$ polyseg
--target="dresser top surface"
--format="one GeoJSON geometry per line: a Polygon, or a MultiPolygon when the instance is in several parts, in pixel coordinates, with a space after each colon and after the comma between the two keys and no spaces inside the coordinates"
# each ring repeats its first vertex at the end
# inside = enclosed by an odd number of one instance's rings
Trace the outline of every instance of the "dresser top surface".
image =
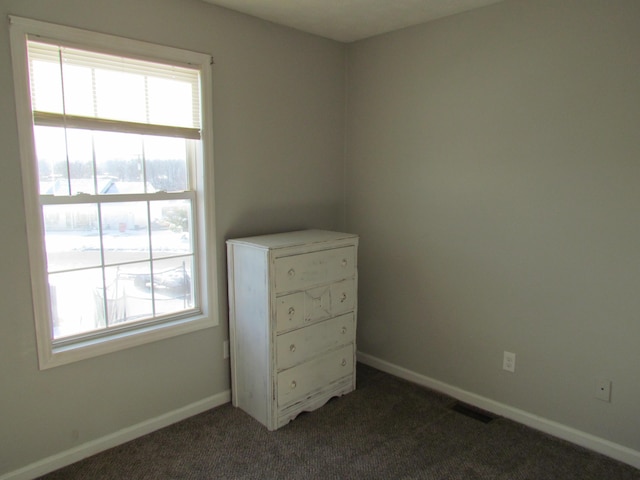
{"type": "Polygon", "coordinates": [[[227,244],[232,244],[245,245],[268,249],[294,247],[295,246],[344,240],[347,239],[353,239],[357,241],[358,236],[354,234],[322,230],[309,229],[311,230],[304,230],[272,234],[248,237],[227,240],[227,244]]]}

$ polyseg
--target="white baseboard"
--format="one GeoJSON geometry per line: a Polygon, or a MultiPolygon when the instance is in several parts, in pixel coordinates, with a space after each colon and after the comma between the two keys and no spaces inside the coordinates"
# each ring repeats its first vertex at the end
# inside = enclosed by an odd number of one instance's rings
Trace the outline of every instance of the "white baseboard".
{"type": "Polygon", "coordinates": [[[630,465],[636,468],[640,468],[640,452],[553,421],[487,398],[420,374],[359,351],[356,356],[359,362],[390,374],[445,394],[468,404],[525,425],[553,436],[562,439],[630,465]]]}
{"type": "Polygon", "coordinates": [[[64,451],[31,464],[19,469],[0,476],[0,480],[29,480],[71,464],[97,453],[101,452],[175,423],[218,406],[230,402],[231,394],[229,390],[178,409],[131,426],[97,439],[82,444],[69,450],[64,451]]]}

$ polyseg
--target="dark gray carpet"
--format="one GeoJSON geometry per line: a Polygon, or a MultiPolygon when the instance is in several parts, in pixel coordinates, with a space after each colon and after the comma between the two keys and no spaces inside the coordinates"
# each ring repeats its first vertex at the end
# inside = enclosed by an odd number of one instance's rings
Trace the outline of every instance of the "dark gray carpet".
{"type": "Polygon", "coordinates": [[[304,414],[280,430],[271,433],[243,412],[227,405],[206,412],[42,477],[47,480],[64,479],[423,479],[510,479],[640,480],[639,470],[501,418],[484,423],[452,410],[452,399],[359,364],[357,391],[333,400],[317,411],[304,414]]]}

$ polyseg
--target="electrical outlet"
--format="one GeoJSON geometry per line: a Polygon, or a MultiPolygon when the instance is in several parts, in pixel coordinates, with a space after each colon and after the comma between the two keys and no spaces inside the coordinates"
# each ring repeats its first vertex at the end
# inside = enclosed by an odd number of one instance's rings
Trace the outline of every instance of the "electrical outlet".
{"type": "Polygon", "coordinates": [[[228,359],[230,356],[229,340],[225,340],[223,343],[223,359],[228,359]]]}
{"type": "Polygon", "coordinates": [[[503,369],[510,372],[514,373],[515,371],[516,358],[516,354],[511,352],[504,351],[503,360],[503,369]]]}
{"type": "Polygon", "coordinates": [[[611,402],[611,388],[612,384],[611,380],[603,378],[596,378],[595,383],[595,397],[600,400],[607,402],[611,402]]]}

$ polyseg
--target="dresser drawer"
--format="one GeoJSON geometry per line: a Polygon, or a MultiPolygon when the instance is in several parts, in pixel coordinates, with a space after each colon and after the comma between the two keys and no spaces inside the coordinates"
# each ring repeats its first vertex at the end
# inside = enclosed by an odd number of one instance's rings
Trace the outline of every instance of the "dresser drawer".
{"type": "Polygon", "coordinates": [[[277,401],[279,407],[301,400],[321,389],[330,387],[330,384],[343,377],[354,373],[354,348],[352,344],[282,372],[277,374],[277,401]]]}
{"type": "Polygon", "coordinates": [[[276,297],[276,329],[278,333],[342,314],[354,310],[356,302],[356,281],[354,277],[331,284],[314,288],[304,291],[276,297]]]}
{"type": "Polygon", "coordinates": [[[297,292],[297,293],[281,296],[276,298],[276,331],[278,332],[302,326],[305,324],[305,292],[297,292]]]}
{"type": "Polygon", "coordinates": [[[283,292],[306,289],[321,283],[328,283],[354,276],[356,260],[355,247],[345,247],[277,258],[275,262],[275,292],[283,292]]]}
{"type": "Polygon", "coordinates": [[[300,363],[308,359],[345,344],[352,343],[355,339],[354,314],[350,313],[339,317],[317,323],[308,327],[295,330],[277,337],[277,343],[276,354],[278,371],[284,370],[300,363]]]}
{"type": "Polygon", "coordinates": [[[357,295],[356,288],[356,282],[354,278],[335,283],[330,286],[331,308],[332,316],[351,311],[355,308],[357,295]]]}

